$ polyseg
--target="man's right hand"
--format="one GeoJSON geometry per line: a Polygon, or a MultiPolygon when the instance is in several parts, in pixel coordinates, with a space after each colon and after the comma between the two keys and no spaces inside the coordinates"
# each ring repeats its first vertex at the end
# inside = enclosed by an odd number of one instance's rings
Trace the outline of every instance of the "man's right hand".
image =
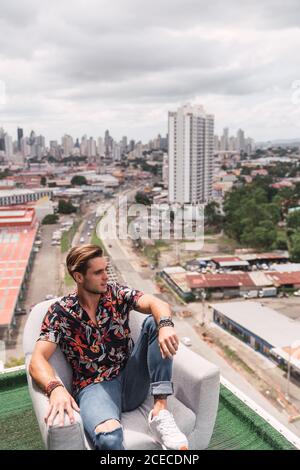
{"type": "Polygon", "coordinates": [[[55,418],[58,413],[59,417],[59,425],[60,427],[64,426],[64,415],[66,411],[67,413],[71,424],[73,424],[75,420],[74,416],[73,409],[79,412],[80,410],[75,400],[64,387],[58,385],[51,393],[49,401],[49,408],[47,414],[44,419],[47,425],[52,426],[55,418]]]}

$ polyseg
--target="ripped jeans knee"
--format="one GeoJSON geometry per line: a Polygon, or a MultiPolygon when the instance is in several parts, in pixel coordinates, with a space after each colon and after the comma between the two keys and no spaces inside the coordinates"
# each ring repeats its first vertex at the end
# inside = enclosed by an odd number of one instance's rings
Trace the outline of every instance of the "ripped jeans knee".
{"type": "Polygon", "coordinates": [[[95,446],[97,450],[125,450],[123,443],[123,431],[122,427],[119,427],[109,432],[100,432],[96,434],[95,433],[94,442],[95,446]]]}

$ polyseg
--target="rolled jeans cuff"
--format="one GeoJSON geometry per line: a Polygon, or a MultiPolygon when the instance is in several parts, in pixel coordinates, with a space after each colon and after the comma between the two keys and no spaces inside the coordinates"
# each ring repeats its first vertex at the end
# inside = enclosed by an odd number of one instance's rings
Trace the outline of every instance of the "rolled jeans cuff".
{"type": "Polygon", "coordinates": [[[151,395],[155,396],[158,395],[172,395],[174,392],[173,383],[168,381],[163,381],[161,382],[155,382],[150,384],[150,391],[151,395]]]}

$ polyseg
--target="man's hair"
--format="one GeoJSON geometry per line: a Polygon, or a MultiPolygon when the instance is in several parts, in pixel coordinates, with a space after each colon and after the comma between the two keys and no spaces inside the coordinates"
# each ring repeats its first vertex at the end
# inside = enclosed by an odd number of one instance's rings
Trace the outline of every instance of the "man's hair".
{"type": "Polygon", "coordinates": [[[73,277],[74,272],[79,272],[84,275],[86,274],[88,267],[88,261],[94,258],[103,256],[103,251],[101,247],[97,245],[92,244],[80,245],[82,246],[73,247],[69,252],[66,259],[66,263],[69,274],[73,277]]]}

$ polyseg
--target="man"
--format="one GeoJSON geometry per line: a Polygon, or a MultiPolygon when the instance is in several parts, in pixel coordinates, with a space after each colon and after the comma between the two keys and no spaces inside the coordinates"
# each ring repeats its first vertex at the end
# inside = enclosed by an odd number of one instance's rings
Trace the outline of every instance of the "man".
{"type": "Polygon", "coordinates": [[[59,425],[63,427],[65,411],[73,424],[74,418],[73,409],[80,412],[84,427],[92,440],[96,449],[105,450],[124,449],[121,416],[122,411],[129,411],[136,408],[143,403],[149,392],[149,387],[154,399],[154,404],[148,419],[150,429],[155,439],[164,449],[188,450],[188,443],[185,436],[178,428],[171,413],[167,409],[167,397],[173,393],[172,374],[172,358],[176,353],[179,342],[174,329],[169,305],[153,296],[114,282],[108,282],[107,261],[98,245],[83,245],[71,249],[66,260],[67,268],[77,285],[77,292],[67,296],[51,305],[43,321],[40,336],[36,344],[30,364],[30,374],[35,381],[49,397],[49,407],[45,420],[50,427],[53,423],[54,418],[59,415],[59,425]],[[72,367],[73,375],[73,384],[72,397],[57,378],[49,360],[58,344],[72,367]],[[132,341],[128,322],[129,313],[132,308],[148,315],[143,323],[140,335],[135,345],[132,341]]]}

